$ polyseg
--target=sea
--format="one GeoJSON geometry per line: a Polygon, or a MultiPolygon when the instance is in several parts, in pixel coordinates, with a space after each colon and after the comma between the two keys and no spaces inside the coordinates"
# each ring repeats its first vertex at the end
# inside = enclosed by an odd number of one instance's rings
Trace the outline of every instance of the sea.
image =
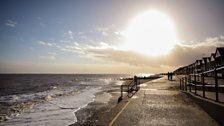
{"type": "Polygon", "coordinates": [[[77,120],[75,112],[85,107],[90,103],[94,101],[98,92],[104,92],[104,98],[101,98],[102,102],[108,102],[111,96],[106,90],[114,88],[118,88],[125,81],[121,81],[120,78],[133,77],[133,75],[121,74],[0,74],[0,112],[1,120],[0,125],[15,126],[25,126],[29,125],[34,126],[58,126],[74,124],[77,120]]]}

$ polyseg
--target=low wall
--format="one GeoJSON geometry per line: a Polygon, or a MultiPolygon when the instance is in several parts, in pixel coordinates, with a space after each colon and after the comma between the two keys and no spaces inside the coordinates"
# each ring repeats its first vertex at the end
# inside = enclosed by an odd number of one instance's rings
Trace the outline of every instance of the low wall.
{"type": "MultiPolygon", "coordinates": [[[[214,92],[216,91],[215,87],[206,87],[205,85],[205,91],[209,91],[214,92]]],[[[220,93],[224,93],[224,87],[218,87],[219,94],[220,93]]],[[[202,86],[198,87],[197,86],[197,90],[201,90],[202,92],[203,88],[202,86]]],[[[194,86],[192,86],[192,89],[194,89],[194,86]]],[[[189,89],[189,86],[188,87],[189,89]]]]}
{"type": "Polygon", "coordinates": [[[223,104],[208,100],[198,96],[196,96],[193,94],[188,92],[182,91],[185,93],[193,99],[196,104],[197,104],[203,109],[214,119],[222,125],[224,126],[224,106],[223,104]]]}

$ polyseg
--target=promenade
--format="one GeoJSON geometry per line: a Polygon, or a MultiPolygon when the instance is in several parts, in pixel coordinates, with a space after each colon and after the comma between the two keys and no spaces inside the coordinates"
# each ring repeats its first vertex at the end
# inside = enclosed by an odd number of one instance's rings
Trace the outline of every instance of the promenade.
{"type": "Polygon", "coordinates": [[[131,98],[126,98],[114,108],[103,115],[101,121],[100,119],[98,125],[121,126],[134,126],[132,125],[139,126],[153,126],[157,125],[162,126],[174,125],[179,126],[196,126],[200,125],[205,126],[218,126],[219,124],[214,120],[204,111],[197,105],[193,102],[189,96],[179,90],[179,80],[174,77],[174,81],[168,81],[166,76],[162,78],[158,79],[141,84],[140,90],[131,98]]]}

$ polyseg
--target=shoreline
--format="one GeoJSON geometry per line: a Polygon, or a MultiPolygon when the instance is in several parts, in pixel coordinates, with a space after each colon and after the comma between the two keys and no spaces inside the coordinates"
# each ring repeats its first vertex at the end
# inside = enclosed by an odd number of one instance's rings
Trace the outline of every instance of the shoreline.
{"type": "MultiPolygon", "coordinates": [[[[33,118],[34,120],[29,122],[28,121],[29,125],[36,125],[36,120],[35,120],[37,116],[34,116],[41,113],[43,114],[44,112],[44,116],[51,114],[52,111],[54,113],[52,114],[57,114],[66,112],[66,117],[61,116],[60,118],[59,116],[56,118],[64,119],[68,121],[67,125],[69,125],[76,122],[76,117],[73,113],[87,106],[89,102],[87,104],[81,103],[84,104],[80,107],[76,107],[76,105],[73,104],[75,103],[72,98],[78,95],[87,95],[89,99],[93,99],[90,102],[94,102],[94,95],[89,95],[89,92],[85,91],[87,90],[94,93],[94,92],[98,92],[101,90],[98,88],[90,88],[90,90],[87,88],[78,92],[74,92],[57,97],[48,97],[48,95],[43,99],[36,101],[21,102],[17,103],[15,102],[10,103],[10,104],[6,102],[7,103],[2,102],[0,106],[1,110],[0,113],[4,113],[0,115],[1,118],[0,125],[8,125],[6,124],[12,125],[17,123],[14,123],[18,120],[24,119],[28,117],[29,118],[33,118]],[[70,98],[70,102],[64,106],[63,102],[60,103],[62,104],[58,104],[58,101],[63,101],[66,103],[70,98]],[[68,113],[70,117],[68,119],[68,113]],[[43,110],[47,110],[45,111],[41,112],[43,110]],[[74,107],[71,105],[74,105],[74,107]],[[71,121],[74,120],[73,122],[71,121]]],[[[21,125],[27,125],[22,122],[21,125]]],[[[51,120],[51,116],[47,119],[51,120]]],[[[75,100],[77,100],[77,98],[74,99],[75,100]]]]}
{"type": "Polygon", "coordinates": [[[95,98],[93,102],[89,103],[86,107],[82,108],[75,112],[75,115],[77,119],[77,123],[76,121],[75,123],[68,126],[72,126],[89,125],[97,125],[98,122],[100,118],[105,112],[109,111],[117,105],[117,99],[120,95],[120,85],[114,84],[113,83],[112,88],[109,84],[107,87],[105,87],[99,92],[95,94],[95,98]],[[104,100],[106,99],[101,97],[105,97],[105,93],[108,95],[106,96],[110,98],[106,100],[104,100]],[[109,88],[111,89],[108,89],[109,88]]]}
{"type": "MultiPolygon", "coordinates": [[[[107,91],[102,90],[102,91],[96,94],[96,98],[99,97],[105,93],[109,93],[111,96],[108,102],[107,103],[103,103],[95,100],[87,105],[87,106],[75,112],[76,118],[77,118],[77,122],[73,124],[69,125],[70,126],[90,125],[91,125],[95,126],[100,124],[104,124],[109,120],[107,119],[106,119],[107,121],[104,122],[102,118],[104,118],[104,114],[105,115],[111,111],[113,111],[117,106],[120,108],[121,105],[122,107],[122,103],[120,103],[118,104],[118,101],[117,101],[120,96],[120,85],[112,85],[118,87],[114,89],[105,90],[107,91]]],[[[140,80],[141,85],[143,83],[157,79],[158,78],[148,78],[150,79],[146,79],[140,80]]],[[[125,80],[123,83],[123,84],[128,82],[128,80],[125,80]]],[[[125,98],[126,100],[126,95],[125,98]]]]}

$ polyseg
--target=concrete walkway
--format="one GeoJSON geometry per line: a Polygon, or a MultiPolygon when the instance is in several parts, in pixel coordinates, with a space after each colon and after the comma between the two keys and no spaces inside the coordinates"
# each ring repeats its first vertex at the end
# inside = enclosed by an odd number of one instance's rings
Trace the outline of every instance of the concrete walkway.
{"type": "Polygon", "coordinates": [[[132,98],[127,101],[124,101],[123,106],[119,106],[119,111],[110,118],[109,125],[118,126],[134,126],[132,125],[141,126],[153,126],[157,125],[162,126],[174,125],[179,126],[218,126],[219,124],[214,120],[205,112],[199,107],[185,94],[179,91],[179,81],[168,81],[166,77],[162,78],[141,84],[141,88],[132,98]]]}

